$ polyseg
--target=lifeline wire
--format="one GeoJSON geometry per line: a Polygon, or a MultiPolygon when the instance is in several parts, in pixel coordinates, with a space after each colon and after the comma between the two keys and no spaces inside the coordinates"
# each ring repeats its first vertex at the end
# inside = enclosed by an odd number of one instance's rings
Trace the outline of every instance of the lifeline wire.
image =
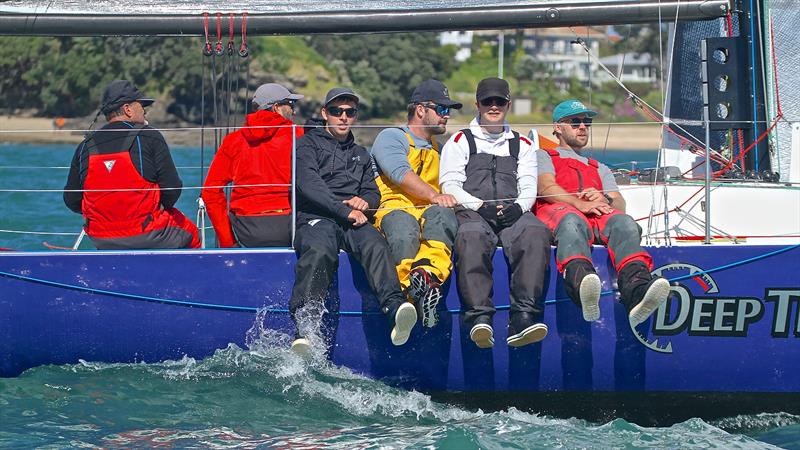
{"type": "MultiPolygon", "coordinates": [[[[193,307],[216,310],[242,312],[257,312],[263,308],[187,301],[160,298],[149,296],[92,288],[0,271],[0,277],[2,277],[70,290],[133,300],[152,302],[178,306],[193,307]]],[[[671,283],[688,279],[705,274],[709,274],[737,267],[800,248],[800,243],[742,260],[737,261],[710,269],[668,279],[671,283]]],[[[342,316],[358,316],[376,314],[383,314],[379,312],[347,311],[341,311],[335,314],[342,316]]],[[[269,308],[265,311],[272,313],[289,313],[287,309],[269,308]]],[[[545,300],[545,304],[553,304],[559,302],[572,300],[564,298],[545,300]]],[[[447,313],[458,314],[462,313],[461,309],[448,309],[447,313]]],[[[500,305],[495,308],[501,310],[509,309],[511,305],[500,305]]],[[[600,296],[614,295],[614,291],[603,291],[600,296]]]]}

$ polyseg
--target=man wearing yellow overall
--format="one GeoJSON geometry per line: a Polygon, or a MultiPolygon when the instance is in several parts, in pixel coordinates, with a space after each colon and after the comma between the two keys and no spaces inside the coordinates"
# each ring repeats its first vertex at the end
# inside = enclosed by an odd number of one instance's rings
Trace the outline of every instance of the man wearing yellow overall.
{"type": "Polygon", "coordinates": [[[408,123],[404,127],[384,129],[377,137],[371,151],[379,171],[376,181],[381,194],[381,204],[375,216],[376,225],[386,237],[396,264],[400,283],[414,303],[424,326],[433,327],[438,321],[436,308],[442,296],[441,285],[449,277],[452,267],[451,257],[453,244],[458,225],[453,209],[457,202],[453,195],[439,193],[439,145],[434,136],[444,134],[451,109],[460,109],[462,104],[450,99],[447,88],[439,81],[430,79],[421,83],[413,92],[407,109],[408,123]]]}

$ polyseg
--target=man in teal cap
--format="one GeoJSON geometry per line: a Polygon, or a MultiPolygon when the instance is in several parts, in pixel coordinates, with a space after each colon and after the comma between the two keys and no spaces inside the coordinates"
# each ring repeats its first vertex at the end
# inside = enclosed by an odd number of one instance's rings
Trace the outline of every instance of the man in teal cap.
{"type": "Polygon", "coordinates": [[[668,297],[670,286],[666,279],[651,276],[652,258],[640,245],[641,229],[631,217],[625,213],[625,200],[620,194],[612,173],[606,165],[581,155],[589,140],[589,131],[597,112],[587,108],[580,100],[572,99],[558,104],[553,111],[553,134],[558,138],[558,148],[551,150],[537,150],[538,168],[538,199],[535,207],[537,217],[549,227],[557,244],[556,259],[558,270],[564,275],[566,291],[575,302],[581,305],[584,319],[592,322],[600,318],[599,303],[601,284],[591,259],[591,244],[607,245],[612,263],[618,272],[618,284],[621,300],[629,312],[629,320],[634,326],[646,320],[668,297]]]}

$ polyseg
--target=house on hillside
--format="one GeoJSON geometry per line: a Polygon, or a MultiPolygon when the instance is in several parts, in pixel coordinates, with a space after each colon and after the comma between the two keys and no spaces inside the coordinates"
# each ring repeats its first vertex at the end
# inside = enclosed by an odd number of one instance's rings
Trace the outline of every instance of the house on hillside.
{"type": "MultiPolygon", "coordinates": [[[[626,82],[645,83],[655,84],[659,81],[657,64],[656,66],[651,55],[647,53],[640,54],[632,53],[619,54],[601,58],[600,62],[616,75],[620,77],[622,81],[626,82]]],[[[601,69],[597,76],[598,82],[612,81],[611,76],[601,69]]]]}
{"type": "Polygon", "coordinates": [[[597,63],[589,57],[583,47],[577,43],[578,35],[583,40],[594,56],[598,54],[601,42],[614,38],[605,31],[589,27],[573,27],[571,28],[552,28],[530,29],[524,31],[522,44],[525,53],[532,56],[539,62],[545,65],[558,85],[567,83],[570,78],[576,78],[583,83],[595,83],[594,77],[599,67],[597,63]]]}
{"type": "Polygon", "coordinates": [[[455,57],[455,61],[462,62],[470,58],[472,53],[473,31],[447,31],[439,34],[439,39],[440,45],[455,45],[458,49],[455,57]]]}

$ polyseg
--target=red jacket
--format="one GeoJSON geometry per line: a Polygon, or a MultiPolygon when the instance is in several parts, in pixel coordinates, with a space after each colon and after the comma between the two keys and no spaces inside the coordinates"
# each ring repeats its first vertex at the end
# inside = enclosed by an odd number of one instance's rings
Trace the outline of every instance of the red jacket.
{"type": "MultiPolygon", "coordinates": [[[[279,114],[266,110],[260,110],[246,116],[244,128],[227,135],[211,163],[203,188],[202,195],[221,247],[230,247],[236,244],[228,215],[228,203],[222,187],[230,183],[236,186],[232,189],[230,201],[230,211],[239,216],[253,216],[287,214],[291,212],[290,197],[292,141],[292,122],[279,114]],[[250,185],[274,184],[283,186],[250,186],[250,185]]],[[[295,128],[297,138],[303,135],[303,128],[299,126],[295,128]]]]}

